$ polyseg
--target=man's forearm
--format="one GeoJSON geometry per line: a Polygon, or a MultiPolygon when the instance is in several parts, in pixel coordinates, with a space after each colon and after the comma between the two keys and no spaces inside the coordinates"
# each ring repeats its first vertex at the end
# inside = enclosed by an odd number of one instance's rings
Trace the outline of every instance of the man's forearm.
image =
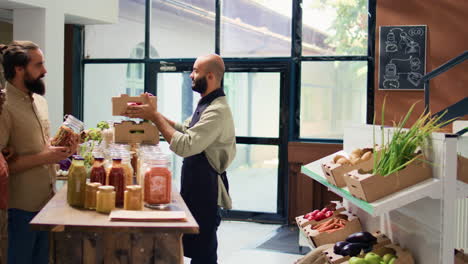
{"type": "Polygon", "coordinates": [[[169,119],[164,116],[162,117],[168,122],[171,127],[175,128],[175,122],[169,119]]]}
{"type": "Polygon", "coordinates": [[[20,173],[29,169],[46,164],[48,164],[46,158],[41,152],[37,154],[30,155],[16,156],[8,160],[9,171],[11,173],[9,174],[20,173]]]}
{"type": "Polygon", "coordinates": [[[172,137],[175,131],[174,126],[173,127],[174,122],[169,120],[163,116],[163,115],[158,112],[156,112],[153,116],[152,120],[151,121],[156,124],[156,125],[163,136],[168,143],[171,143],[172,137]]]}

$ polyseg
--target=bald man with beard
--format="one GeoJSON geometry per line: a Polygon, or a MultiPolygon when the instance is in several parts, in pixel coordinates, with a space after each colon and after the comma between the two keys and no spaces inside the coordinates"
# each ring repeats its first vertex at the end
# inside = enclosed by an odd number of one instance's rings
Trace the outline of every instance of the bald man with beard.
{"type": "Polygon", "coordinates": [[[201,97],[193,116],[180,125],[168,119],[158,112],[146,93],[147,100],[146,104],[138,106],[129,106],[124,114],[129,117],[150,120],[156,125],[163,136],[170,145],[170,149],[176,154],[184,158],[181,179],[181,195],[200,227],[200,233],[196,235],[183,235],[184,256],[191,258],[191,264],[217,264],[217,230],[221,220],[219,213],[219,207],[231,210],[231,202],[228,192],[228,183],[226,170],[233,160],[236,153],[236,144],[233,117],[225,95],[221,85],[225,69],[224,63],[221,57],[215,54],[211,54],[197,58],[190,76],[192,80],[192,90],[199,93],[201,97]]]}

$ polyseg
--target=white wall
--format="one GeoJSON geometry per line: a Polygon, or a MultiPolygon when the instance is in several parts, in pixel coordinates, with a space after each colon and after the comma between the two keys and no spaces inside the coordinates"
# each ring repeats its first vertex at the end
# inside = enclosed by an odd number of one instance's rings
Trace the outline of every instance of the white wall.
{"type": "Polygon", "coordinates": [[[67,17],[67,22],[87,24],[94,23],[116,23],[118,14],[118,0],[101,0],[97,1],[91,0],[66,0],[62,1],[52,0],[0,0],[0,8],[13,9],[13,40],[30,40],[38,44],[44,53],[48,72],[45,79],[47,91],[46,96],[49,106],[49,116],[51,123],[51,128],[52,134],[58,128],[62,121],[63,115],[63,81],[64,71],[63,67],[64,63],[64,31],[65,17],[67,17]]]}

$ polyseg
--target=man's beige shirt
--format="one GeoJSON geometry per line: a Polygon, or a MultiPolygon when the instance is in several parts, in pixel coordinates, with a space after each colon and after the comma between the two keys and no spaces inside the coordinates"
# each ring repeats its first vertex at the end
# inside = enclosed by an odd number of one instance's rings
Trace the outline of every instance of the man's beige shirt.
{"type": "MultiPolygon", "coordinates": [[[[7,147],[12,147],[15,151],[17,156],[36,154],[44,150],[45,146],[49,143],[49,130],[48,107],[45,98],[37,94],[33,94],[32,99],[29,94],[25,93],[7,82],[6,89],[6,100],[2,115],[0,115],[0,149],[7,147]]],[[[22,172],[9,175],[9,208],[14,208],[32,212],[37,212],[45,205],[53,194],[53,186],[55,178],[50,165],[41,165],[22,172]]]]}
{"type": "MultiPolygon", "coordinates": [[[[176,123],[174,127],[177,131],[173,135],[170,144],[170,149],[179,156],[188,157],[199,153],[204,152],[210,165],[220,174],[225,171],[235,158],[236,152],[236,141],[234,123],[231,111],[225,96],[220,96],[212,101],[210,105],[204,110],[198,122],[191,129],[189,126],[191,118],[187,119],[183,124],[176,123]]],[[[228,209],[232,209],[232,201],[219,175],[218,176],[218,205],[223,208],[228,209]]]]}

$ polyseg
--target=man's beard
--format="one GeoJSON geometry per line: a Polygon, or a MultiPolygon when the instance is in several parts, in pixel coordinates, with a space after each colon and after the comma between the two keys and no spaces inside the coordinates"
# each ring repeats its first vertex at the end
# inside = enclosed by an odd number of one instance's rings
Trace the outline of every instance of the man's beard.
{"type": "Polygon", "coordinates": [[[40,95],[44,95],[45,93],[45,85],[42,79],[43,76],[44,78],[44,75],[39,76],[37,79],[32,78],[30,74],[27,71],[25,75],[24,83],[26,87],[31,93],[35,93],[40,95]]]}
{"type": "Polygon", "coordinates": [[[207,83],[206,76],[204,76],[198,79],[194,80],[194,83],[192,87],[192,90],[201,94],[204,94],[206,92],[207,88],[207,83]]]}

